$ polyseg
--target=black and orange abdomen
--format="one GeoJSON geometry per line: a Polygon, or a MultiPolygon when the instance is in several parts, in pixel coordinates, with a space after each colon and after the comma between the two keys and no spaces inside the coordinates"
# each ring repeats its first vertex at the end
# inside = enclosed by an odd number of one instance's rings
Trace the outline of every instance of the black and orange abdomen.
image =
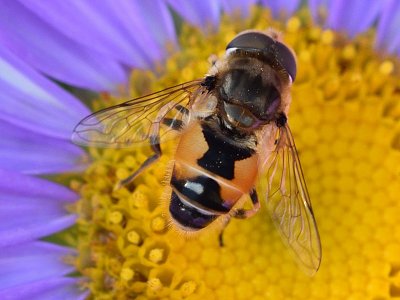
{"type": "Polygon", "coordinates": [[[220,216],[228,213],[240,198],[254,187],[257,176],[257,169],[258,157],[254,150],[243,146],[239,146],[228,142],[224,136],[216,134],[205,122],[193,122],[182,135],[176,151],[175,162],[171,178],[172,196],[171,194],[170,212],[173,219],[178,225],[186,230],[198,230],[205,227],[220,216]]]}

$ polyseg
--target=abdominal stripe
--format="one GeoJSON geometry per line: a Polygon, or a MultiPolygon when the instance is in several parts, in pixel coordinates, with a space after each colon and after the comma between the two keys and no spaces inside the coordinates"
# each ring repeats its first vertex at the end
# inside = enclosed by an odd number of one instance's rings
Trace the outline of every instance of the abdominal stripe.
{"type": "Polygon", "coordinates": [[[176,222],[181,226],[188,230],[198,230],[206,227],[219,216],[211,214],[206,214],[192,206],[189,205],[182,201],[178,195],[177,195],[173,189],[171,196],[171,200],[169,210],[172,218],[176,222]]]}
{"type": "Polygon", "coordinates": [[[225,138],[221,136],[215,134],[207,125],[203,124],[202,127],[203,128],[202,132],[206,141],[208,145],[208,149],[206,153],[201,158],[197,160],[198,165],[207,170],[213,173],[229,180],[234,180],[235,162],[241,160],[248,158],[252,156],[254,152],[252,149],[239,147],[233,144],[226,142],[225,138]]]}
{"type": "Polygon", "coordinates": [[[171,184],[174,189],[180,194],[189,202],[193,205],[201,209],[210,210],[220,213],[225,213],[229,211],[231,207],[221,198],[221,188],[219,184],[213,179],[207,176],[202,175],[191,178],[178,179],[173,175],[171,179],[171,184]]]}

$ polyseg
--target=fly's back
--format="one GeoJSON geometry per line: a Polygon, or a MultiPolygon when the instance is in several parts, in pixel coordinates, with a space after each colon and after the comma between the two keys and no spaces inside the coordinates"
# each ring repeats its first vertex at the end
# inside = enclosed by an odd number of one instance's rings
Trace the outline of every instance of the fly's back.
{"type": "Polygon", "coordinates": [[[253,148],[236,143],[232,143],[231,138],[224,135],[217,128],[213,128],[217,122],[216,118],[207,121],[193,122],[181,136],[175,156],[175,163],[171,178],[172,194],[170,208],[171,216],[178,226],[186,230],[198,230],[204,228],[221,215],[226,215],[243,195],[248,193],[255,183],[257,176],[258,157],[253,148]]]}

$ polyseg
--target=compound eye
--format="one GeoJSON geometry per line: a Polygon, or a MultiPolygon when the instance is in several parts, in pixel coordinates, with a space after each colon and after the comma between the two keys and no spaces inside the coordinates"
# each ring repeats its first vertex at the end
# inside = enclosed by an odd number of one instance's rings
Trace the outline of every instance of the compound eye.
{"type": "Polygon", "coordinates": [[[271,59],[279,63],[281,67],[283,67],[290,76],[293,82],[296,76],[297,70],[296,61],[293,54],[287,46],[280,42],[275,40],[269,36],[263,33],[259,32],[246,32],[238,35],[227,45],[226,50],[233,49],[240,49],[245,50],[256,51],[262,53],[267,59],[271,59]]]}
{"type": "Polygon", "coordinates": [[[275,46],[276,44],[276,57],[277,59],[284,68],[286,71],[290,76],[292,80],[293,83],[296,77],[297,71],[296,61],[294,56],[287,46],[280,42],[276,41],[275,46]]]}
{"type": "Polygon", "coordinates": [[[258,32],[249,32],[241,34],[240,34],[235,37],[227,46],[226,49],[234,48],[245,49],[254,49],[263,50],[269,47],[276,42],[272,39],[272,38],[265,34],[258,32]]]}

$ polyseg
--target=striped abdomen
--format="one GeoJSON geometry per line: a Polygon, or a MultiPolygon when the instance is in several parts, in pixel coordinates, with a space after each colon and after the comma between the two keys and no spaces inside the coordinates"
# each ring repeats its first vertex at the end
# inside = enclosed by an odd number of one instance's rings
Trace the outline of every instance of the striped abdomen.
{"type": "Polygon", "coordinates": [[[215,134],[206,123],[193,123],[182,135],[177,150],[171,180],[172,193],[170,207],[171,216],[177,225],[187,230],[198,230],[205,227],[221,215],[227,214],[241,197],[252,189],[255,183],[257,175],[257,154],[250,148],[236,146],[228,142],[226,137],[215,134]]]}

